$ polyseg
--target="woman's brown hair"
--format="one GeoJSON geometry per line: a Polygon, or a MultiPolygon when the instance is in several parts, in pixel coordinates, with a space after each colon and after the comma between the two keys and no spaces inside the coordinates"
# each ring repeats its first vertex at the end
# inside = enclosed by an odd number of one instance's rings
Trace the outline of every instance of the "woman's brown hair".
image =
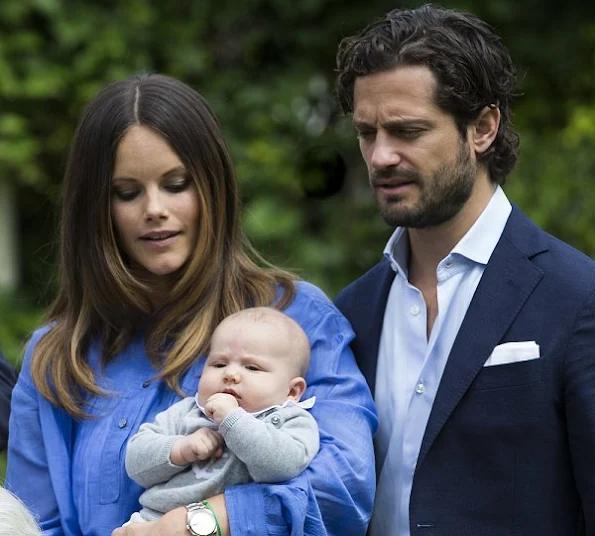
{"type": "Polygon", "coordinates": [[[50,309],[48,321],[52,327],[35,347],[32,364],[32,376],[41,394],[76,417],[86,417],[85,400],[89,394],[106,394],[98,385],[87,355],[90,344],[100,344],[104,364],[126,346],[138,330],[144,330],[148,356],[168,386],[180,393],[179,378],[197,358],[206,352],[212,332],[223,318],[244,308],[275,303],[278,308],[284,308],[294,297],[294,276],[267,263],[252,248],[241,230],[238,190],[233,164],[218,121],[205,100],[194,90],[178,80],[162,75],[142,75],[109,84],[90,102],[79,123],[71,147],[63,183],[60,231],[60,278],[58,294],[50,309]],[[197,186],[199,202],[198,241],[193,255],[174,278],[166,302],[156,310],[151,303],[151,287],[134,275],[124,253],[119,247],[111,215],[112,177],[117,146],[132,125],[143,125],[164,137],[179,156],[197,186]]]}

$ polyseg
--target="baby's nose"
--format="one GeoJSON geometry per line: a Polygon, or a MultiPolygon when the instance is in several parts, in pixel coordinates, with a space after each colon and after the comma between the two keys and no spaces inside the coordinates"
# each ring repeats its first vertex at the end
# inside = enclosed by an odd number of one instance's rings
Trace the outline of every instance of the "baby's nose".
{"type": "Polygon", "coordinates": [[[238,370],[234,368],[235,369],[228,369],[225,371],[224,378],[226,381],[234,383],[239,383],[239,382],[241,378],[240,374],[238,370]]]}

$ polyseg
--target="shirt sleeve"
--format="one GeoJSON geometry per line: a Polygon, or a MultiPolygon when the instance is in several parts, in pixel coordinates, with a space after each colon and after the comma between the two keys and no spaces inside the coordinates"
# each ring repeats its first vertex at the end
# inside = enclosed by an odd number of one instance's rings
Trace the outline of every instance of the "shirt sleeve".
{"type": "MultiPolygon", "coordinates": [[[[30,360],[33,349],[40,337],[39,332],[34,335],[27,348],[24,361],[19,378],[12,394],[12,410],[9,429],[8,462],[6,477],[6,487],[18,496],[38,520],[45,536],[64,536],[63,526],[69,525],[68,514],[64,510],[65,520],[61,521],[60,502],[68,502],[70,495],[68,474],[57,474],[49,470],[48,456],[65,457],[64,467],[68,467],[69,454],[64,451],[64,441],[53,436],[44,437],[42,429],[44,421],[60,417],[46,413],[49,406],[40,407],[39,396],[34,388],[30,374],[30,360]]],[[[62,424],[66,431],[70,424],[65,420],[62,424]]]]}
{"type": "Polygon", "coordinates": [[[377,427],[377,420],[370,390],[356,364],[349,345],[353,337],[353,332],[348,322],[328,300],[315,298],[308,301],[298,296],[285,312],[301,324],[308,336],[312,347],[310,367],[307,376],[308,388],[303,398],[316,395],[317,402],[311,412],[317,421],[320,432],[320,449],[308,468],[299,476],[282,484],[249,484],[230,487],[224,492],[232,535],[259,536],[263,534],[314,535],[340,534],[344,536],[360,536],[366,532],[372,509],[375,487],[375,463],[372,437],[377,427]]]}

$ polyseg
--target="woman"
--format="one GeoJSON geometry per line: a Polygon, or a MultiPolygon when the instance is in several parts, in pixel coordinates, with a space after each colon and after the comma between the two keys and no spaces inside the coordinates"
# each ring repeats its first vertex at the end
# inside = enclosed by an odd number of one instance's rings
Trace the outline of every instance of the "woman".
{"type": "MultiPolygon", "coordinates": [[[[90,103],[76,131],[64,180],[61,231],[61,285],[47,324],[32,336],[14,393],[8,456],[7,484],[37,514],[46,535],[108,535],[139,508],[140,487],[125,476],[124,461],[126,442],[139,426],[187,394],[194,394],[211,334],[221,319],[245,307],[275,304],[302,325],[313,347],[306,396],[318,396],[312,413],[320,427],[321,449],[305,473],[282,485],[252,484],[232,487],[209,500],[225,536],[249,534],[320,534],[363,535],[371,510],[375,485],[372,436],[377,424],[371,396],[348,347],[354,332],[321,291],[266,263],[250,248],[241,231],[237,187],[232,163],[218,122],[203,98],[185,84],[166,76],[152,75],[111,83],[90,103]]],[[[157,522],[115,531],[119,534],[189,534],[184,527],[192,509],[178,508],[157,522]]]]}

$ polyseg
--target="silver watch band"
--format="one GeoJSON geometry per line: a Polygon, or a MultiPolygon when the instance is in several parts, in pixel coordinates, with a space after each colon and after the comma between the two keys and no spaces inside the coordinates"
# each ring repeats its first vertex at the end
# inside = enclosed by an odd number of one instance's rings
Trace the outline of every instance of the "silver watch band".
{"type": "Polygon", "coordinates": [[[209,507],[202,503],[192,503],[186,506],[187,512],[186,528],[191,536],[218,536],[218,524],[214,513],[209,507]]]}

